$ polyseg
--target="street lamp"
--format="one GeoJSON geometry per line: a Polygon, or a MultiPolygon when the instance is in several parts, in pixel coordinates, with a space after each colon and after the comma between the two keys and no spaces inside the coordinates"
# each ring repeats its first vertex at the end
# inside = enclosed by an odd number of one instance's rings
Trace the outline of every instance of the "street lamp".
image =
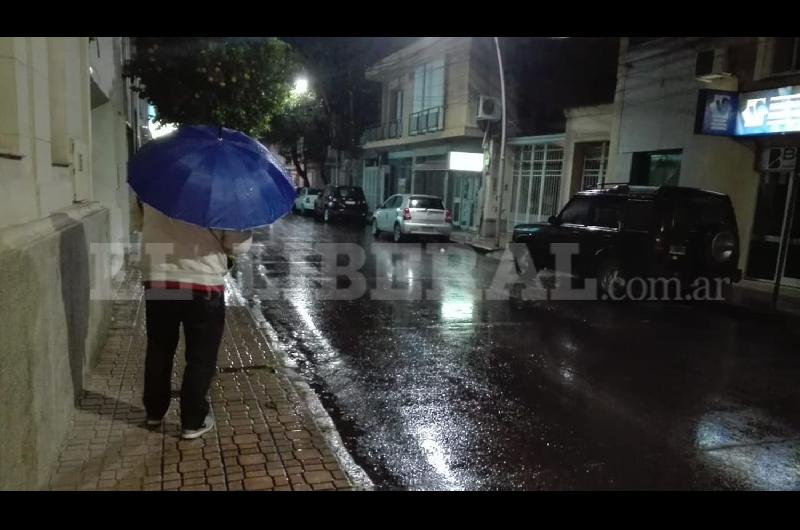
{"type": "Polygon", "coordinates": [[[308,90],[309,83],[307,78],[300,77],[295,80],[294,85],[292,92],[295,96],[300,96],[305,94],[308,90]]]}

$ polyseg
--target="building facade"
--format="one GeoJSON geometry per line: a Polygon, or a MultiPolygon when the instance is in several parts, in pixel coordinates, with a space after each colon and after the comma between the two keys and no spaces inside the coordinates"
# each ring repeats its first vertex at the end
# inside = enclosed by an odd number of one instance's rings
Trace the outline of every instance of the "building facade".
{"type": "Polygon", "coordinates": [[[487,123],[479,121],[478,112],[481,96],[498,98],[500,94],[496,52],[491,38],[446,37],[442,38],[421,38],[371,66],[366,73],[367,79],[380,83],[383,89],[380,122],[366,130],[362,138],[363,169],[358,179],[363,187],[371,210],[395,193],[417,193],[441,196],[447,208],[451,210],[454,228],[476,233],[482,225],[486,202],[491,200],[491,176],[483,163],[487,134],[487,123]]]}
{"type": "Polygon", "coordinates": [[[0,309],[0,420],[4,426],[0,451],[0,489],[35,489],[43,486],[68,428],[94,356],[103,343],[110,318],[110,301],[107,295],[114,276],[122,269],[129,234],[136,224],[136,210],[128,191],[126,165],[130,153],[145,139],[146,108],[130,90],[122,75],[122,64],[131,51],[128,38],[48,37],[0,37],[0,297],[4,301],[0,309]]]}
{"type": "Polygon", "coordinates": [[[615,96],[609,171],[611,181],[658,185],[665,184],[697,187],[725,193],[730,196],[736,212],[741,244],[740,266],[744,274],[743,286],[770,290],[778,279],[785,288],[783,294],[795,294],[795,288],[800,287],[800,222],[793,199],[797,193],[797,154],[800,147],[800,37],[666,39],[624,40],[620,50],[617,91],[615,96]]]}
{"type": "Polygon", "coordinates": [[[501,233],[506,239],[516,224],[546,222],[550,216],[556,215],[573,194],[583,189],[592,189],[608,183],[613,104],[607,104],[564,109],[565,121],[564,133],[510,138],[508,142],[502,211],[501,233]]]}

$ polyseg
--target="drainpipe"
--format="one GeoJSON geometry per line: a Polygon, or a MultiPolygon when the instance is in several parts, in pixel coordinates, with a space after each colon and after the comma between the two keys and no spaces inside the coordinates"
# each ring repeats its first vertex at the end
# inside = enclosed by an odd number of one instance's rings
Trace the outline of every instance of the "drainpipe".
{"type": "Polygon", "coordinates": [[[495,246],[500,248],[500,237],[502,214],[502,206],[504,191],[504,171],[505,155],[506,133],[506,99],[504,74],[501,51],[498,37],[494,37],[494,41],[498,60],[501,94],[501,108],[502,112],[501,127],[500,160],[499,164],[498,187],[498,207],[495,234],[495,246]]]}

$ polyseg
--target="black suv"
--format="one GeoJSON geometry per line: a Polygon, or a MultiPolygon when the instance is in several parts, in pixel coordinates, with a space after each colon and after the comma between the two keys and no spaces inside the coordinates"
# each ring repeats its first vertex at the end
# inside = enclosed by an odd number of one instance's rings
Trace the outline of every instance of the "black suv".
{"type": "MultiPolygon", "coordinates": [[[[739,256],[739,235],[734,211],[728,195],[692,188],[663,186],[659,187],[618,185],[605,189],[582,191],[573,196],[558,215],[550,218],[547,224],[525,224],[514,227],[512,242],[526,244],[536,270],[553,269],[555,260],[550,248],[550,243],[579,243],[579,253],[572,258],[572,274],[581,277],[597,278],[599,288],[609,293],[619,279],[636,277],[651,278],[679,278],[682,285],[690,285],[699,278],[724,278],[737,283],[741,278],[741,272],[737,267],[739,256]]],[[[522,272],[519,265],[520,251],[518,246],[514,251],[518,272],[522,272]]]]}
{"type": "Polygon", "coordinates": [[[341,186],[329,185],[324,188],[322,193],[317,196],[314,205],[314,213],[315,219],[329,222],[339,219],[344,219],[359,220],[366,223],[368,217],[367,202],[362,188],[355,186],[341,186]]]}

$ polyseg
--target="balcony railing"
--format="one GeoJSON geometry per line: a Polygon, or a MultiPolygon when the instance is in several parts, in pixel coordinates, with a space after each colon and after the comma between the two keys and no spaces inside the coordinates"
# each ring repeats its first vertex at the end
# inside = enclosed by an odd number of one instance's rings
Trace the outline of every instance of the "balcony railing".
{"type": "Polygon", "coordinates": [[[410,114],[409,119],[409,136],[418,135],[436,131],[443,130],[444,126],[444,107],[434,107],[410,114]]]}
{"type": "Polygon", "coordinates": [[[361,140],[361,144],[399,137],[402,135],[402,121],[398,120],[367,128],[362,135],[361,140]]]}

